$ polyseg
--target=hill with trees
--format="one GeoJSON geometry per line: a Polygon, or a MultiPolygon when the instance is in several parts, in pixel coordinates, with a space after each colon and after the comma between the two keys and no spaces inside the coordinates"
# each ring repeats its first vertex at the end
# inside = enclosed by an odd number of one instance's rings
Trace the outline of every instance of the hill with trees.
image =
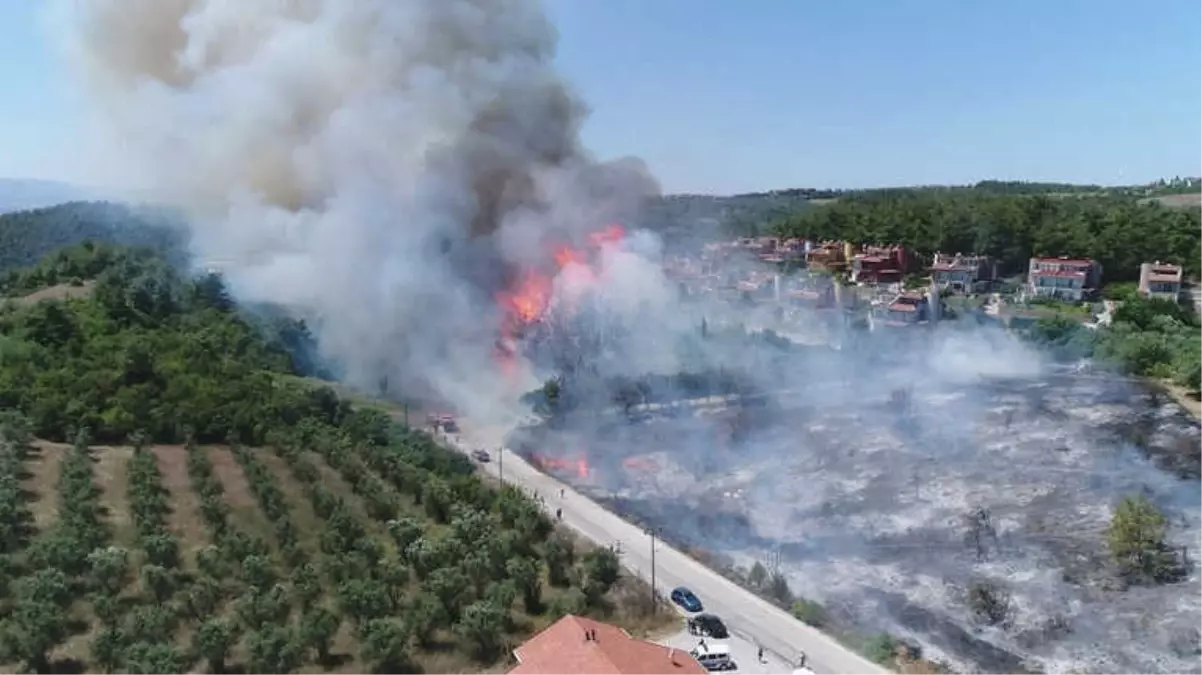
{"type": "Polygon", "coordinates": [[[47,256],[66,247],[89,241],[127,246],[138,246],[173,252],[173,262],[181,257],[187,240],[186,232],[177,216],[166,209],[147,207],[134,207],[108,202],[72,202],[49,207],[0,214],[0,275],[38,264],[47,256]]]}
{"type": "Polygon", "coordinates": [[[444,448],[423,432],[394,424],[383,410],[354,406],[327,387],[307,384],[289,345],[307,336],[300,322],[264,322],[234,305],[218,276],[187,278],[156,252],[88,243],[9,279],[9,290],[34,291],[32,279],[55,280],[62,271],[85,278],[91,293],[56,301],[0,304],[0,587],[0,664],[32,671],[186,672],[201,668],[216,672],[459,672],[495,668],[513,646],[565,613],[588,614],[636,628],[664,621],[645,587],[622,575],[614,552],[589,548],[556,529],[532,496],[482,482],[468,459],[444,448]]]}

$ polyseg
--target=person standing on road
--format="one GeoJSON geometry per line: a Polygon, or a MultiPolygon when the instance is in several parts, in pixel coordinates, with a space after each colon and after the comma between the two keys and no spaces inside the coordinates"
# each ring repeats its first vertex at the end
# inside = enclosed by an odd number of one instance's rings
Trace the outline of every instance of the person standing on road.
{"type": "Polygon", "coordinates": [[[562,508],[557,508],[556,511],[556,516],[557,520],[562,520],[562,508]]]}
{"type": "Polygon", "coordinates": [[[559,497],[562,501],[563,498],[564,500],[565,492],[564,488],[560,488],[559,493],[559,497]]]}
{"type": "Polygon", "coordinates": [[[762,646],[757,645],[757,659],[761,664],[764,663],[764,651],[762,646]]]}

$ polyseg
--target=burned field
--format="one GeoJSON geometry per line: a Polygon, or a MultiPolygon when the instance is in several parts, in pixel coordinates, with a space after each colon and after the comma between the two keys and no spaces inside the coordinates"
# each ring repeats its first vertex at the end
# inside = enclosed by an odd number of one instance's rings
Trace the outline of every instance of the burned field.
{"type": "Polygon", "coordinates": [[[583,431],[536,429],[513,444],[549,470],[687,546],[719,554],[745,567],[759,561],[778,563],[797,595],[819,601],[863,632],[886,632],[916,640],[930,657],[947,659],[957,671],[1011,672],[1024,667],[1056,672],[1200,672],[1199,554],[1200,506],[1198,425],[1170,402],[1117,375],[1059,370],[1024,378],[954,381],[931,375],[913,383],[904,402],[889,394],[896,382],[887,373],[870,386],[842,380],[807,385],[813,396],[754,409],[700,408],[628,422],[610,419],[583,431]],[[1133,494],[1144,494],[1169,517],[1169,543],[1184,552],[1186,579],[1164,586],[1128,586],[1112,569],[1104,535],[1116,503],[1133,494]],[[1000,615],[984,623],[973,612],[971,594],[984,583],[1007,597],[1000,615]],[[984,512],[988,522],[985,536],[973,536],[974,515],[984,512]]]}

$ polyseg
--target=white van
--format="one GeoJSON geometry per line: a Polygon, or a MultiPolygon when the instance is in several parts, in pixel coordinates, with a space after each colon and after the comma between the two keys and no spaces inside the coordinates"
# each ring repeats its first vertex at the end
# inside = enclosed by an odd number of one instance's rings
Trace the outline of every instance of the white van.
{"type": "Polygon", "coordinates": [[[699,663],[709,671],[733,670],[737,665],[731,659],[729,646],[722,644],[713,644],[705,643],[694,648],[690,653],[699,663]]]}

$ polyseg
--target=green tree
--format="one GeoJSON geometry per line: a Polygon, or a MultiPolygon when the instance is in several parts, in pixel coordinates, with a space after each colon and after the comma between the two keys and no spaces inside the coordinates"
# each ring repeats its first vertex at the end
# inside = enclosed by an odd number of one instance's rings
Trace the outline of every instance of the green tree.
{"type": "Polygon", "coordinates": [[[505,615],[502,609],[487,601],[479,601],[471,604],[464,608],[461,618],[454,625],[455,633],[473,646],[476,656],[482,661],[489,661],[496,656],[502,644],[505,621],[505,615]]]}
{"type": "Polygon", "coordinates": [[[1125,497],[1116,508],[1107,533],[1107,538],[1112,555],[1121,572],[1132,581],[1159,582],[1172,580],[1179,574],[1180,568],[1176,557],[1166,544],[1167,519],[1143,494],[1132,497],[1125,497]]]}
{"type": "Polygon", "coordinates": [[[193,637],[193,651],[199,656],[205,660],[211,672],[216,673],[223,673],[225,669],[227,660],[232,649],[238,640],[238,626],[228,618],[216,617],[205,620],[199,627],[193,637]]]}
{"type": "Polygon", "coordinates": [[[600,605],[604,597],[617,581],[620,575],[620,565],[617,555],[613,550],[606,548],[600,548],[586,553],[582,560],[582,588],[590,605],[595,607],[600,605]]]}
{"type": "Polygon", "coordinates": [[[130,645],[126,651],[125,667],[127,672],[150,675],[161,673],[175,673],[182,672],[190,665],[187,658],[172,645],[160,642],[137,642],[130,645]]]}
{"type": "Polygon", "coordinates": [[[527,613],[534,614],[541,612],[542,606],[542,585],[540,575],[540,566],[537,560],[527,557],[516,557],[508,560],[506,564],[506,572],[522,596],[524,605],[527,613]]]}
{"type": "Polygon", "coordinates": [[[375,672],[405,672],[408,668],[410,634],[406,626],[401,620],[393,618],[378,618],[368,621],[363,627],[360,640],[361,648],[361,659],[365,662],[371,664],[375,672]]]}
{"type": "Polygon", "coordinates": [[[544,544],[544,560],[547,566],[549,582],[554,586],[566,586],[570,581],[569,572],[574,561],[574,548],[571,542],[557,536],[550,539],[544,544]]]}
{"type": "Polygon", "coordinates": [[[436,630],[449,627],[450,623],[443,602],[437,597],[431,593],[422,591],[418,593],[410,602],[405,617],[406,624],[410,627],[413,637],[419,645],[425,647],[429,646],[436,630]]]}
{"type": "Polygon", "coordinates": [[[313,649],[319,664],[328,664],[330,659],[330,647],[333,639],[341,623],[340,618],[324,607],[314,607],[305,613],[301,621],[301,637],[304,645],[308,648],[313,649]]]}
{"type": "Polygon", "coordinates": [[[247,637],[247,667],[249,673],[291,673],[299,667],[302,661],[303,649],[294,629],[288,626],[276,625],[252,632],[247,637]]]}
{"type": "Polygon", "coordinates": [[[98,666],[106,672],[111,673],[121,670],[125,660],[126,639],[120,629],[110,626],[100,630],[92,640],[90,644],[90,651],[93,663],[98,666]]]}
{"type": "Polygon", "coordinates": [[[31,600],[24,600],[17,603],[12,614],[0,627],[0,636],[3,640],[3,652],[9,655],[13,660],[22,662],[27,670],[34,672],[49,672],[48,653],[67,637],[67,618],[61,606],[51,602],[31,600]]]}

